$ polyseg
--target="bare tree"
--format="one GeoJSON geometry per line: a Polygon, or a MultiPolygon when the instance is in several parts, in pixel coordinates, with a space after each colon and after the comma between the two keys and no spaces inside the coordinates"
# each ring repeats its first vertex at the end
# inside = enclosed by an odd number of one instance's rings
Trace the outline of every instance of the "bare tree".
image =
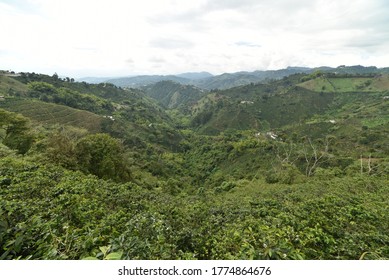
{"type": "Polygon", "coordinates": [[[320,142],[322,143],[315,143],[310,139],[312,138],[307,137],[303,143],[302,150],[302,152],[304,156],[306,164],[305,173],[307,177],[308,177],[312,176],[316,168],[325,161],[328,157],[329,153],[328,154],[330,144],[333,137],[327,137],[321,141],[320,142]]]}
{"type": "Polygon", "coordinates": [[[278,160],[281,164],[284,163],[293,164],[297,161],[298,157],[296,153],[296,144],[292,143],[294,142],[289,142],[287,143],[279,143],[281,144],[275,146],[275,153],[278,160]]]}

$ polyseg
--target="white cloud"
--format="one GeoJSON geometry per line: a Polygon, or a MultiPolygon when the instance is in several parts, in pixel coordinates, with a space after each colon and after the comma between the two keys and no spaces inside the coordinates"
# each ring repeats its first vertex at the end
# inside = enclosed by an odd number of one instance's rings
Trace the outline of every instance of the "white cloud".
{"type": "Polygon", "coordinates": [[[215,73],[262,69],[274,69],[294,65],[310,66],[350,64],[376,65],[380,67],[389,66],[387,51],[389,44],[389,4],[384,0],[302,0],[298,1],[284,0],[201,0],[197,1],[155,0],[130,1],[120,0],[38,0],[32,1],[22,0],[10,1],[0,0],[0,25],[2,29],[2,45],[0,51],[2,68],[18,71],[29,71],[60,74],[77,77],[84,75],[95,75],[104,76],[142,74],[163,74],[193,71],[207,71],[215,73]]]}

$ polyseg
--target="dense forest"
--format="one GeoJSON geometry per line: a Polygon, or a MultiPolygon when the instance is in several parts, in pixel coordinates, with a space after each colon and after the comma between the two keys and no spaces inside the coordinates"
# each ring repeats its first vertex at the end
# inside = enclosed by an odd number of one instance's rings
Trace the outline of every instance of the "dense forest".
{"type": "Polygon", "coordinates": [[[389,259],[389,74],[366,70],[351,73],[318,71],[291,75],[258,83],[248,82],[238,87],[203,89],[170,81],[159,81],[142,88],[122,88],[110,83],[90,84],[72,79],[33,73],[0,72],[0,259],[248,259],[389,259]]]}

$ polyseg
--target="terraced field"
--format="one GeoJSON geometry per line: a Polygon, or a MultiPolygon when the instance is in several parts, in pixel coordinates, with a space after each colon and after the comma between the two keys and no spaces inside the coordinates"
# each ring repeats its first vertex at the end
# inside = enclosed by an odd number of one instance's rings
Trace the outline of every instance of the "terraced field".
{"type": "Polygon", "coordinates": [[[19,113],[33,120],[43,124],[56,124],[69,125],[84,128],[94,133],[101,131],[101,122],[103,117],[87,111],[79,110],[65,106],[49,103],[42,102],[37,100],[30,100],[14,98],[7,98],[0,102],[0,108],[19,113]]]}
{"type": "Polygon", "coordinates": [[[298,84],[298,86],[314,91],[319,92],[379,92],[387,90],[389,83],[389,75],[382,75],[375,77],[355,77],[351,78],[339,77],[322,77],[311,80],[298,84]]]}

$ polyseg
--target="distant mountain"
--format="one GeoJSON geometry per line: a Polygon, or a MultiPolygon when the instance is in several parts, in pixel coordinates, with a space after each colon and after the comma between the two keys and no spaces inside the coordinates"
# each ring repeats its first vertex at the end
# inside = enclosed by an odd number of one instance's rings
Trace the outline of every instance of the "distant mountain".
{"type": "Polygon", "coordinates": [[[107,80],[114,79],[111,77],[85,77],[77,79],[77,82],[84,82],[92,84],[97,84],[106,82],[107,80]]]}
{"type": "Polygon", "coordinates": [[[220,75],[208,78],[198,80],[191,82],[198,87],[209,90],[214,89],[225,89],[229,88],[248,84],[258,82],[258,78],[250,73],[225,73],[220,75]]]}
{"type": "Polygon", "coordinates": [[[184,78],[191,80],[197,80],[201,79],[210,78],[214,76],[208,72],[187,72],[189,73],[185,73],[176,75],[177,77],[184,78]]]}
{"type": "Polygon", "coordinates": [[[84,81],[90,83],[95,83],[108,82],[120,87],[139,88],[163,81],[170,80],[177,83],[187,85],[193,85],[200,88],[208,90],[217,89],[228,89],[233,87],[245,85],[253,83],[261,83],[281,79],[290,75],[299,73],[304,74],[309,74],[318,71],[352,75],[373,73],[371,74],[389,73],[389,68],[378,68],[373,66],[367,67],[358,65],[354,66],[346,66],[342,65],[336,68],[334,68],[325,66],[313,68],[303,67],[288,67],[284,69],[274,70],[258,70],[250,72],[244,71],[233,73],[226,73],[214,76],[207,72],[191,72],[174,75],[144,75],[127,77],[109,78],[98,78],[90,77],[79,79],[79,81],[84,81]]]}
{"type": "Polygon", "coordinates": [[[117,86],[123,87],[138,88],[152,84],[162,81],[170,80],[178,83],[185,84],[189,84],[191,80],[185,78],[172,75],[141,75],[143,76],[127,77],[117,78],[108,80],[105,82],[111,83],[117,86]]]}
{"type": "Polygon", "coordinates": [[[221,75],[215,76],[209,78],[198,80],[193,82],[193,84],[201,88],[208,89],[208,90],[215,89],[226,89],[238,86],[246,85],[252,83],[256,83],[263,82],[267,80],[277,80],[290,75],[298,73],[310,73],[315,70],[310,68],[296,67],[287,67],[289,68],[278,70],[271,70],[263,71],[259,70],[252,72],[247,72],[245,71],[233,73],[226,73],[221,75]]]}
{"type": "Polygon", "coordinates": [[[353,75],[360,74],[372,74],[389,73],[389,68],[378,68],[374,66],[371,66],[367,67],[359,65],[353,66],[348,66],[342,65],[329,71],[328,70],[325,72],[335,72],[345,74],[355,74],[353,75]]]}

